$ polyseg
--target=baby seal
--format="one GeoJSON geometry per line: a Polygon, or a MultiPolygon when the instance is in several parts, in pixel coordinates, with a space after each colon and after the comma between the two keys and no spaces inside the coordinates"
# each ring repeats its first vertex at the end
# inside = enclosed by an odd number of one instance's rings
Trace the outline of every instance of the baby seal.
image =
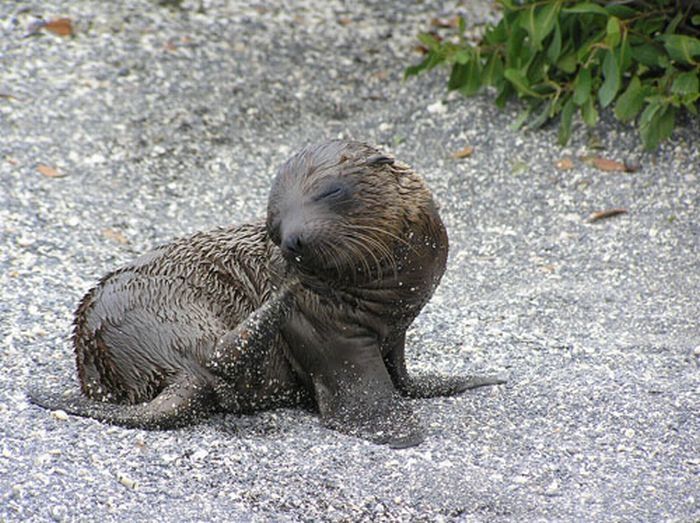
{"type": "Polygon", "coordinates": [[[30,400],[42,406],[129,427],[160,429],[190,425],[216,412],[248,413],[257,410],[315,402],[326,426],[396,448],[418,444],[424,436],[406,398],[451,395],[478,386],[502,383],[500,378],[409,376],[405,365],[405,332],[436,289],[445,269],[449,241],[433,197],[422,178],[411,169],[364,142],[332,141],[303,149],[282,165],[274,180],[269,198],[266,221],[201,233],[161,246],[102,278],[84,297],[76,312],[73,339],[82,394],[70,397],[43,391],[30,391],[30,400]]]}

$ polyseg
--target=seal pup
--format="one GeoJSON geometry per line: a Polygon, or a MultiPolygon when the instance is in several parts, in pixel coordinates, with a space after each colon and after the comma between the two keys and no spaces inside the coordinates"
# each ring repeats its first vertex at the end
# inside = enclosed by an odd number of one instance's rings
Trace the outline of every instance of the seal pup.
{"type": "Polygon", "coordinates": [[[502,383],[502,379],[483,377],[409,376],[405,363],[405,332],[436,289],[445,269],[449,242],[438,209],[423,179],[410,168],[368,144],[336,140],[304,148],[280,167],[271,188],[265,221],[199,233],[161,246],[102,278],[84,297],[76,312],[73,340],[82,395],[67,397],[47,391],[30,391],[31,400],[40,405],[124,426],[151,429],[172,428],[192,424],[216,412],[243,412],[315,402],[325,426],[398,448],[417,444],[425,437],[406,397],[448,396],[478,386],[502,383]]]}

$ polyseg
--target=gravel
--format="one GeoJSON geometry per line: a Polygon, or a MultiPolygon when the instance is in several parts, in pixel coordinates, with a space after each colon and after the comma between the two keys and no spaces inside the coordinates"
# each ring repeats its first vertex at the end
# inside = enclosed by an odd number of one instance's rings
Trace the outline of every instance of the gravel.
{"type": "Polygon", "coordinates": [[[312,0],[285,3],[200,0],[169,7],[152,0],[3,2],[0,10],[0,521],[700,521],[700,123],[688,117],[657,152],[645,153],[634,130],[617,124],[607,112],[593,131],[576,121],[571,145],[558,147],[555,128],[527,134],[510,130],[518,105],[497,111],[488,95],[465,99],[445,91],[445,70],[402,82],[402,68],[420,59],[413,49],[417,32],[428,28],[431,17],[462,11],[474,27],[495,18],[488,2],[451,3],[312,0]],[[128,430],[42,410],[26,402],[25,389],[36,382],[62,389],[77,386],[69,337],[72,312],[83,293],[106,271],[175,236],[263,216],[271,174],[284,159],[304,144],[332,137],[352,137],[379,144],[424,174],[441,204],[452,243],[448,271],[436,295],[409,332],[409,369],[509,375],[509,383],[453,397],[414,401],[429,436],[419,447],[395,451],[323,429],[313,412],[288,409],[247,416],[218,416],[192,428],[162,432],[128,430]],[[38,19],[71,18],[76,36],[63,38],[45,30],[26,36],[38,19]],[[639,172],[603,172],[581,159],[590,154],[641,165],[639,172]],[[589,214],[618,206],[628,213],[590,224],[589,214]],[[471,157],[456,161],[449,154],[468,145],[475,149],[471,157]],[[569,171],[554,167],[565,156],[574,160],[569,171]]]}

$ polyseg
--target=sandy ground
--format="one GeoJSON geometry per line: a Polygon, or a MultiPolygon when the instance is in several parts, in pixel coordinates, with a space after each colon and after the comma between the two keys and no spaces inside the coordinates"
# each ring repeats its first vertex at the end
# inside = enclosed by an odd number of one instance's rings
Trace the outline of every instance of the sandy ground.
{"type": "MultiPolygon", "coordinates": [[[[487,95],[466,99],[445,92],[445,71],[402,82],[402,68],[420,58],[414,52],[415,36],[434,16],[455,13],[454,4],[330,0],[275,3],[195,0],[175,10],[147,0],[2,2],[0,16],[0,521],[700,521],[700,126],[689,118],[655,154],[643,153],[636,133],[606,116],[592,132],[577,121],[569,147],[556,146],[556,129],[526,134],[509,130],[518,105],[499,112],[487,95]],[[282,161],[302,145],[332,137],[352,137],[380,145],[424,174],[440,202],[452,243],[448,271],[438,292],[409,332],[409,369],[462,373],[505,373],[509,384],[451,398],[414,401],[429,436],[420,447],[395,451],[323,429],[312,412],[283,410],[248,416],[218,416],[196,427],[168,432],[127,430],[73,417],[60,419],[26,402],[25,389],[33,382],[63,389],[76,386],[69,335],[72,312],[83,293],[106,271],[177,235],[262,217],[271,176],[282,161]],[[69,39],[44,32],[25,38],[33,19],[71,17],[76,35],[69,39]],[[641,163],[636,173],[603,172],[579,159],[588,154],[641,163]],[[623,206],[629,213],[595,223],[585,220],[592,212],[623,206]],[[468,145],[475,149],[471,157],[455,161],[449,154],[468,145]],[[562,171],[554,163],[571,156],[574,168],[562,171]]],[[[470,2],[462,9],[471,25],[492,18],[487,2],[470,2]]]]}

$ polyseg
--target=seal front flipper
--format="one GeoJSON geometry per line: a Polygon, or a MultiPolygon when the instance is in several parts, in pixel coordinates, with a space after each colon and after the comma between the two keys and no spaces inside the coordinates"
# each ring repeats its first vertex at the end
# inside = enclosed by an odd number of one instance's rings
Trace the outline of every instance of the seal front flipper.
{"type": "Polygon", "coordinates": [[[249,314],[235,329],[228,332],[218,339],[213,352],[205,364],[205,368],[214,374],[228,381],[234,381],[243,370],[252,370],[256,368],[255,356],[267,346],[273,343],[294,302],[294,291],[295,285],[290,285],[273,296],[260,307],[249,314]]]}
{"type": "Polygon", "coordinates": [[[262,408],[295,405],[308,398],[308,394],[296,387],[291,387],[283,380],[268,377],[264,371],[270,348],[279,343],[280,329],[294,303],[294,285],[290,285],[273,296],[251,314],[233,330],[228,332],[218,339],[212,353],[204,365],[207,371],[217,377],[214,388],[218,404],[224,412],[251,412],[262,408]]]}
{"type": "Polygon", "coordinates": [[[118,404],[92,400],[77,392],[68,397],[53,392],[31,389],[28,393],[30,401],[35,404],[51,410],[63,410],[68,413],[130,428],[138,428],[152,430],[178,428],[199,422],[215,410],[215,403],[212,389],[204,381],[184,373],[165,388],[152,400],[144,403],[133,405],[118,404]]]}
{"type": "Polygon", "coordinates": [[[427,398],[441,396],[451,396],[468,390],[484,386],[501,384],[506,383],[506,379],[499,376],[447,376],[435,374],[422,374],[411,377],[407,372],[405,362],[405,334],[393,344],[392,349],[385,355],[384,360],[387,370],[396,388],[402,395],[412,398],[427,398]]]}
{"type": "Polygon", "coordinates": [[[358,325],[343,325],[341,329],[331,331],[324,325],[312,323],[307,317],[295,310],[284,329],[285,336],[295,359],[311,381],[323,424],[328,427],[353,436],[398,448],[417,445],[425,438],[409,403],[397,393],[384,364],[376,337],[368,330],[358,325]]]}
{"type": "MultiPolygon", "coordinates": [[[[394,392],[387,396],[376,396],[376,384],[367,383],[362,380],[357,384],[359,389],[369,385],[370,394],[366,394],[361,391],[353,392],[352,386],[342,393],[319,401],[319,406],[322,410],[322,421],[325,426],[343,433],[379,444],[384,444],[397,449],[415,446],[421,443],[425,437],[417,419],[407,401],[394,392]]],[[[341,379],[338,383],[343,387],[347,386],[347,381],[341,379]]]]}

